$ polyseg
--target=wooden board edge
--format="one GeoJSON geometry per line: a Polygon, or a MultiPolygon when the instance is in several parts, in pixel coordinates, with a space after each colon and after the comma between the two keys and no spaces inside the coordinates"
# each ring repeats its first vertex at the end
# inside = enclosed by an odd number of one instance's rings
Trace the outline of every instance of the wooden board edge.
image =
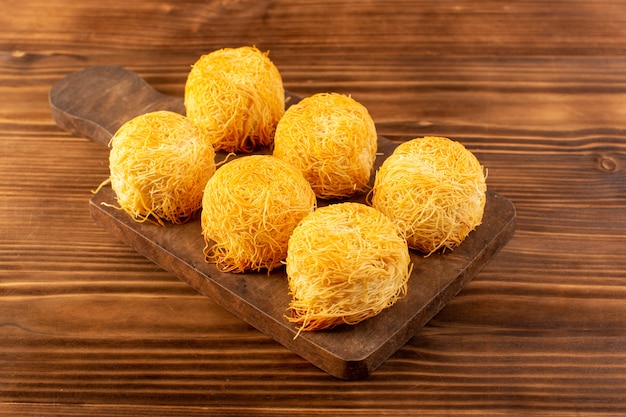
{"type": "Polygon", "coordinates": [[[153,250],[147,250],[145,245],[137,244],[146,237],[128,225],[118,221],[91,198],[90,203],[90,213],[95,222],[106,230],[113,236],[132,247],[145,257],[177,277],[195,275],[199,285],[192,285],[189,279],[182,280],[200,293],[208,297],[235,316],[247,322],[280,344],[289,349],[322,370],[339,379],[352,380],[367,378],[381,365],[410,339],[447,304],[447,302],[462,290],[471,280],[509,240],[515,229],[515,208],[510,200],[490,191],[490,198],[501,199],[500,204],[506,204],[511,212],[510,217],[497,234],[492,237],[479,254],[480,262],[474,262],[458,272],[460,279],[456,279],[419,311],[415,313],[412,321],[406,326],[400,329],[401,333],[395,338],[391,338],[383,345],[368,356],[360,358],[342,358],[331,352],[326,351],[321,355],[318,348],[310,348],[314,343],[309,340],[302,340],[297,344],[283,332],[272,332],[271,324],[265,328],[259,328],[257,324],[249,323],[247,314],[263,315],[271,322],[275,319],[250,305],[245,307],[245,313],[232,307],[240,301],[237,296],[213,280],[206,279],[203,273],[184,262],[178,263],[178,268],[182,265],[185,271],[173,267],[175,263],[163,261],[175,256],[162,246],[155,246],[153,250]]]}

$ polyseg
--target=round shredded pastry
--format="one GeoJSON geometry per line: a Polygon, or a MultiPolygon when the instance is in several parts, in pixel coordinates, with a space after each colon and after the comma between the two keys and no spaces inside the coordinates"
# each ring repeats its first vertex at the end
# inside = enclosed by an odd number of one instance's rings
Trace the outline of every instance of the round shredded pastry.
{"type": "Polygon", "coordinates": [[[425,137],[411,140],[400,145],[383,163],[376,175],[371,202],[373,207],[381,211],[397,222],[405,234],[410,247],[426,253],[431,254],[441,248],[455,249],[482,221],[486,197],[486,180],[484,170],[476,157],[459,142],[440,137],[425,137]]]}
{"type": "Polygon", "coordinates": [[[326,329],[344,323],[353,325],[376,315],[393,304],[406,294],[411,268],[409,249],[397,226],[385,215],[371,207],[357,202],[344,202],[323,207],[304,218],[294,231],[289,241],[286,268],[292,301],[289,306],[290,314],[285,315],[288,320],[300,325],[298,332],[326,329]]]}
{"type": "Polygon", "coordinates": [[[203,199],[203,209],[201,217],[202,231],[206,242],[205,253],[207,261],[216,263],[219,269],[226,272],[258,271],[265,269],[269,271],[281,265],[286,256],[289,237],[299,221],[316,208],[316,198],[310,185],[297,169],[270,155],[248,155],[224,164],[207,183],[203,199]]]}
{"type": "Polygon", "coordinates": [[[377,136],[375,124],[365,107],[349,96],[335,93],[319,93],[302,100],[288,109],[278,124],[274,141],[274,155],[301,169],[318,197],[327,199],[348,197],[359,191],[365,190],[372,174],[377,148],[377,136]]]}
{"type": "Polygon", "coordinates": [[[137,221],[141,222],[151,219],[163,225],[163,220],[178,224],[188,221],[201,207],[203,189],[215,170],[215,152],[210,141],[199,128],[184,116],[170,111],[157,111],[138,116],[124,123],[111,139],[109,161],[111,186],[116,195],[119,206],[137,221]]]}
{"type": "Polygon", "coordinates": [[[216,149],[231,152],[250,152],[263,147],[267,147],[272,143],[277,123],[284,113],[285,105],[284,90],[281,75],[268,56],[270,52],[264,53],[254,47],[226,48],[214,51],[199,58],[192,67],[185,85],[184,100],[187,116],[199,126],[208,132],[216,149]]]}

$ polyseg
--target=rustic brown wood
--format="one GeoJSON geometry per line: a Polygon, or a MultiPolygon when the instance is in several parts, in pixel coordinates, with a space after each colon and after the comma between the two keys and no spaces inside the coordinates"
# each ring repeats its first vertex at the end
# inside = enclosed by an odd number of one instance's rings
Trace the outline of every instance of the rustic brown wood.
{"type": "Polygon", "coordinates": [[[434,416],[455,415],[613,416],[626,414],[626,212],[626,115],[626,6],[616,0],[496,1],[400,1],[190,0],[173,2],[150,0],[93,2],[26,0],[0,2],[0,416],[63,416],[406,415],[434,416]],[[335,379],[211,301],[100,228],[89,215],[91,192],[108,176],[107,149],[59,129],[50,114],[49,91],[57,81],[86,67],[109,65],[132,69],[161,93],[180,97],[189,67],[199,55],[218,47],[254,44],[267,51],[281,71],[287,89],[303,96],[322,91],[348,92],[367,106],[382,136],[398,141],[428,134],[446,135],[465,143],[489,170],[488,187],[511,199],[517,211],[515,236],[451,302],[368,378],[351,382],[335,379]]]}

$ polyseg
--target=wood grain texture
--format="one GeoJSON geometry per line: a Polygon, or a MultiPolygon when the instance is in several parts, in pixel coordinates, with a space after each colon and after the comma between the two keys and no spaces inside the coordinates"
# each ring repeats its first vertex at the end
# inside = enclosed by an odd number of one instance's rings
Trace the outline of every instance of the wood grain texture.
{"type": "Polygon", "coordinates": [[[626,415],[626,132],[626,4],[620,1],[461,1],[457,2],[391,1],[134,1],[89,2],[0,1],[0,342],[0,415],[198,416],[203,415],[626,415]],[[381,135],[400,141],[425,134],[442,134],[464,142],[489,169],[488,186],[514,201],[517,211],[516,235],[489,265],[423,329],[365,381],[337,381],[226,312],[100,229],[89,216],[90,193],[108,175],[107,150],[57,129],[49,111],[48,93],[54,83],[73,71],[92,65],[120,65],[136,71],[164,94],[181,95],[188,69],[199,55],[215,48],[245,44],[270,50],[288,89],[301,95],[332,90],[351,94],[369,108],[381,135]]]}

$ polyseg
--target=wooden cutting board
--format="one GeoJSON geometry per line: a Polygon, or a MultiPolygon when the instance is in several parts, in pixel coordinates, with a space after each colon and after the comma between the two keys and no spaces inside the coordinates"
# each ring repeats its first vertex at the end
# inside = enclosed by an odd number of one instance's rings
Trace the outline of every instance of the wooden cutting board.
{"type": "MultiPolygon", "coordinates": [[[[367,377],[412,337],[476,275],[506,243],[513,234],[516,214],[512,203],[492,190],[488,191],[483,223],[455,250],[426,256],[411,250],[414,266],[407,296],[377,316],[353,326],[341,326],[330,330],[315,332],[302,332],[296,339],[297,328],[284,318],[290,299],[284,267],[275,270],[269,275],[265,272],[238,274],[220,272],[215,266],[204,261],[203,250],[204,245],[199,218],[187,224],[159,226],[149,223],[136,223],[124,212],[111,207],[116,205],[115,195],[110,187],[102,187],[90,201],[90,211],[93,218],[104,229],[221,306],[326,372],[338,378],[350,380],[367,377]]],[[[51,112],[58,126],[72,133],[106,145],[119,126],[136,115],[155,110],[172,110],[184,114],[183,99],[160,94],[136,74],[120,67],[101,66],[88,68],[69,75],[54,85],[50,92],[51,112]]],[[[380,137],[376,168],[393,152],[396,143],[380,137]]],[[[289,103],[295,103],[299,98],[287,92],[289,103]]],[[[365,195],[357,195],[351,200],[365,202],[365,195]]],[[[223,159],[225,154],[219,153],[217,159],[223,159]]]]}

